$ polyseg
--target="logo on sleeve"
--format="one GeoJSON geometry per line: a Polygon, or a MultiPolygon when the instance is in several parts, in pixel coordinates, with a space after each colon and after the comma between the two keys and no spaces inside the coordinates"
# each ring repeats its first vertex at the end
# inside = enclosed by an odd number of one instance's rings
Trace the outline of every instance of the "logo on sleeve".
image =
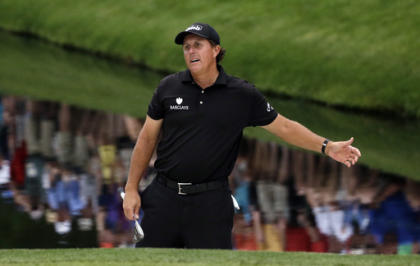
{"type": "Polygon", "coordinates": [[[275,109],[268,103],[267,104],[267,112],[269,112],[275,109]]]}
{"type": "Polygon", "coordinates": [[[179,97],[178,97],[174,100],[176,101],[176,105],[170,105],[170,110],[189,110],[189,106],[187,105],[181,105],[183,102],[183,98],[179,97]]]}

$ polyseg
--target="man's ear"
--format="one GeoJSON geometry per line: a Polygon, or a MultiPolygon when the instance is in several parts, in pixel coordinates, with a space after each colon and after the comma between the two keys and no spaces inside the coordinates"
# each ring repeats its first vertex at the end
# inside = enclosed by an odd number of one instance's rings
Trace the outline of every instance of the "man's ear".
{"type": "Polygon", "coordinates": [[[216,57],[219,53],[221,50],[221,46],[219,45],[217,45],[215,46],[213,52],[214,50],[214,57],[216,57]]]}

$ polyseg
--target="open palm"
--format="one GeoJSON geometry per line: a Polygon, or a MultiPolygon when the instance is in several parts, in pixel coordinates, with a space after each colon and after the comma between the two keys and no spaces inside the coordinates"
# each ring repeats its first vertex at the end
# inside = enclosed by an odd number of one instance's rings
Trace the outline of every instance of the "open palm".
{"type": "Polygon", "coordinates": [[[353,143],[354,139],[353,137],[349,139],[350,140],[329,143],[329,144],[327,148],[327,155],[333,159],[344,164],[348,167],[350,167],[356,163],[361,155],[360,150],[350,145],[353,143]]]}

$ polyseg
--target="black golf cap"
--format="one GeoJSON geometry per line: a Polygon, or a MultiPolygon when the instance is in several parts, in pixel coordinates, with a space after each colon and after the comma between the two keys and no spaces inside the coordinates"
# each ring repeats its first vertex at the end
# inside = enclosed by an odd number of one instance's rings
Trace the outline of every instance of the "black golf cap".
{"type": "Polygon", "coordinates": [[[193,24],[183,31],[178,34],[175,39],[175,43],[181,45],[182,45],[184,40],[185,36],[189,34],[194,34],[212,41],[217,44],[220,44],[220,39],[218,34],[214,28],[207,24],[203,23],[198,23],[198,22],[193,24]]]}

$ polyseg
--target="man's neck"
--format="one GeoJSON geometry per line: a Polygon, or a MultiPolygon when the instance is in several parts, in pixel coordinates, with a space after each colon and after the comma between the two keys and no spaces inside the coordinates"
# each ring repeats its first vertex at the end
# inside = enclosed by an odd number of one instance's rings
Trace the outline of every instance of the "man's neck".
{"type": "Polygon", "coordinates": [[[213,69],[213,66],[209,71],[202,73],[191,73],[193,80],[203,89],[209,87],[214,84],[218,77],[219,73],[219,72],[216,65],[213,69]]]}

